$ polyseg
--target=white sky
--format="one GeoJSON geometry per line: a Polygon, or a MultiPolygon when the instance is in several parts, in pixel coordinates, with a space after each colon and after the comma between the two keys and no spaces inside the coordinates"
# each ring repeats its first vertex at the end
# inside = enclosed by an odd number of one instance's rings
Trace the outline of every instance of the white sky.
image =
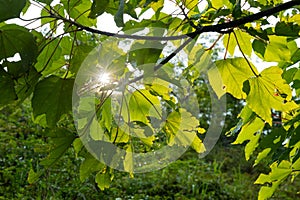
{"type": "MultiPolygon", "coordinates": [[[[109,14],[105,13],[98,17],[97,22],[97,29],[114,33],[118,32],[120,30],[115,24],[113,16],[109,14]]],[[[25,15],[21,17],[25,19],[29,19],[38,18],[40,15],[41,9],[36,6],[33,5],[29,7],[29,8],[25,15]]],[[[180,12],[179,8],[175,6],[173,2],[169,0],[165,0],[165,4],[163,10],[162,8],[162,12],[169,14],[175,11],[177,11],[174,13],[178,13],[180,12]]],[[[277,63],[271,62],[273,63],[268,63],[266,62],[262,63],[258,63],[258,57],[254,54],[252,54],[251,60],[254,62],[258,69],[258,71],[261,71],[267,67],[276,65],[277,63]]],[[[30,22],[20,20],[18,19],[12,19],[14,20],[10,20],[6,23],[16,23],[23,26],[28,24],[30,22]]],[[[145,19],[152,17],[154,13],[155,12],[150,9],[144,13],[140,18],[145,19]]],[[[27,28],[31,29],[35,29],[40,26],[40,22],[39,20],[27,26],[27,28]]],[[[198,5],[198,6],[200,10],[204,10],[206,6],[206,1],[200,1],[203,2],[198,5]]],[[[269,17],[268,20],[269,21],[275,24],[278,20],[274,17],[269,17]]],[[[125,22],[132,18],[127,14],[125,14],[124,17],[125,22]]],[[[54,0],[51,5],[55,5],[61,1],[58,0],[54,0]]],[[[200,41],[205,44],[207,45],[205,46],[211,46],[209,45],[211,44],[206,41],[200,41]]],[[[58,33],[63,31],[62,28],[58,29],[58,33]]],[[[242,56],[241,54],[237,54],[237,56],[242,56]]]]}

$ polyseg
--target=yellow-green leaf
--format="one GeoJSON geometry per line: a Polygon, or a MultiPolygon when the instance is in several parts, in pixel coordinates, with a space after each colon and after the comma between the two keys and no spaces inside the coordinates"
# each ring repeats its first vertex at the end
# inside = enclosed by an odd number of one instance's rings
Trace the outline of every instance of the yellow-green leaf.
{"type": "MultiPolygon", "coordinates": [[[[235,97],[239,99],[243,99],[246,98],[246,94],[243,90],[243,82],[254,76],[254,74],[246,60],[243,58],[234,58],[232,59],[220,60],[216,62],[216,66],[209,70],[208,72],[209,80],[214,90],[218,96],[219,98],[227,92],[231,94],[235,97]],[[220,84],[220,80],[218,78],[220,75],[222,79],[222,84],[220,84]]],[[[255,67],[251,64],[252,69],[257,73],[258,73],[255,67]]]]}
{"type": "Polygon", "coordinates": [[[247,33],[239,29],[235,29],[237,30],[234,30],[235,36],[236,34],[236,38],[232,38],[232,39],[236,39],[238,43],[240,46],[242,52],[250,57],[252,53],[252,49],[251,42],[252,37],[247,33]]]}
{"type": "Polygon", "coordinates": [[[291,53],[289,48],[288,46],[287,37],[272,35],[274,36],[268,36],[269,38],[269,42],[266,48],[264,55],[265,60],[271,62],[276,62],[285,61],[289,62],[291,57],[291,53]]]}
{"type": "Polygon", "coordinates": [[[265,124],[264,123],[260,118],[257,117],[255,118],[244,125],[239,133],[237,138],[233,144],[241,144],[245,141],[249,140],[245,148],[245,156],[248,161],[250,157],[250,156],[258,145],[258,141],[265,124]]]}
{"type": "Polygon", "coordinates": [[[199,127],[199,121],[188,112],[184,109],[179,109],[179,111],[175,111],[168,115],[164,129],[168,137],[168,142],[167,140],[168,145],[172,146],[175,144],[186,147],[190,146],[195,149],[198,153],[205,151],[205,149],[204,145],[197,135],[198,125],[199,127]]]}
{"type": "Polygon", "coordinates": [[[272,124],[271,111],[272,108],[276,110],[288,112],[299,107],[294,101],[291,101],[292,93],[290,87],[281,76],[283,71],[278,67],[271,67],[266,69],[257,77],[249,79],[250,91],[247,98],[248,106],[259,116],[270,124],[272,124]]]}
{"type": "Polygon", "coordinates": [[[97,173],[97,174],[95,178],[95,180],[98,186],[101,190],[106,190],[104,189],[109,188],[111,182],[111,178],[109,173],[104,173],[101,172],[97,173]]]}
{"type": "Polygon", "coordinates": [[[133,150],[131,146],[130,144],[126,150],[126,153],[124,161],[124,170],[127,172],[131,172],[129,173],[133,172],[133,150]]]}
{"type": "Polygon", "coordinates": [[[223,44],[226,49],[230,54],[230,55],[234,55],[235,50],[237,45],[235,38],[233,34],[226,34],[223,38],[223,44]]]}
{"type": "Polygon", "coordinates": [[[198,0],[184,0],[182,1],[186,8],[190,9],[194,9],[197,5],[198,4],[198,0]]]}

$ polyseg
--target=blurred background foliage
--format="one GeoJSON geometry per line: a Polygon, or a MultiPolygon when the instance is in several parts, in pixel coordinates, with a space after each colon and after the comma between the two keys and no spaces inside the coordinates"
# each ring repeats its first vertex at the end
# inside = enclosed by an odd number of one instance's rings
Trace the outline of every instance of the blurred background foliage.
{"type": "MultiPolygon", "coordinates": [[[[230,146],[233,138],[222,137],[217,145],[211,153],[203,159],[199,159],[197,153],[192,150],[188,151],[177,161],[162,170],[141,174],[135,174],[133,179],[126,173],[116,172],[114,179],[109,189],[101,191],[97,186],[92,175],[82,183],[78,173],[82,159],[75,156],[74,148],[70,148],[58,162],[46,171],[38,182],[30,185],[27,181],[29,171],[31,168],[39,170],[38,160],[46,156],[50,145],[45,134],[45,130],[32,122],[30,102],[26,102],[19,107],[9,106],[2,110],[0,116],[0,199],[119,199],[233,199],[256,199],[260,186],[252,184],[260,173],[269,173],[268,159],[253,168],[253,160],[247,162],[244,157],[243,145],[230,146]]],[[[296,193],[300,186],[300,182],[297,178],[293,183],[285,182],[277,191],[271,199],[299,199],[300,195],[296,193]]],[[[226,119],[227,123],[233,123],[236,118],[238,101],[228,95],[228,106],[230,111],[226,119]]]]}

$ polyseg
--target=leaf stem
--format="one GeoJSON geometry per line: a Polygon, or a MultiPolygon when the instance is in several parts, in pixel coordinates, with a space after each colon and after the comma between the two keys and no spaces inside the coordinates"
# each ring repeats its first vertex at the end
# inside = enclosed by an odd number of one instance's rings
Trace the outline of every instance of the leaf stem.
{"type": "Polygon", "coordinates": [[[244,53],[238,40],[236,35],[234,31],[233,32],[234,36],[240,51],[241,52],[243,56],[250,68],[253,73],[256,77],[258,77],[260,76],[256,73],[248,59],[244,53]]]}

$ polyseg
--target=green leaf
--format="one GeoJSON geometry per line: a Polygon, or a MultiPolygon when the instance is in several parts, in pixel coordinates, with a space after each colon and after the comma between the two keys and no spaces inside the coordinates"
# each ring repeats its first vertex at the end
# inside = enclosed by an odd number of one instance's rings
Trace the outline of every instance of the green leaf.
{"type": "Polygon", "coordinates": [[[2,22],[6,20],[14,18],[19,17],[22,10],[25,6],[26,4],[26,0],[0,0],[0,22],[2,22]]]}
{"type": "Polygon", "coordinates": [[[225,36],[224,34],[223,40],[223,44],[226,49],[230,54],[230,55],[234,55],[235,50],[237,45],[236,40],[233,34],[226,34],[225,36]]]}
{"type": "MultiPolygon", "coordinates": [[[[246,32],[243,31],[239,29],[235,30],[234,29],[234,33],[236,34],[236,40],[237,38],[238,43],[240,46],[242,52],[250,57],[251,57],[252,51],[252,47],[248,44],[251,44],[252,37],[246,32]]],[[[231,38],[234,39],[235,39],[235,38],[231,38]]]]}
{"type": "MultiPolygon", "coordinates": [[[[254,75],[249,65],[245,59],[243,58],[232,58],[234,59],[229,59],[216,61],[216,66],[209,70],[208,73],[209,80],[214,90],[217,94],[219,98],[225,94],[225,92],[227,92],[231,94],[235,97],[239,99],[243,99],[246,98],[246,94],[243,90],[243,83],[248,79],[254,76],[254,75]],[[221,76],[222,80],[221,81],[216,77],[218,77],[221,76]]],[[[258,73],[255,67],[251,64],[252,69],[257,73],[258,73]]]]}
{"type": "Polygon", "coordinates": [[[198,137],[197,134],[196,135],[199,125],[199,121],[190,113],[184,109],[179,109],[179,111],[174,111],[168,115],[167,120],[166,118],[166,123],[163,129],[167,135],[168,139],[167,141],[168,145],[172,146],[175,144],[186,147],[190,146],[195,149],[198,153],[204,152],[205,150],[204,144],[202,142],[198,137]]]}
{"type": "Polygon", "coordinates": [[[275,190],[279,185],[281,183],[292,173],[291,163],[288,161],[285,160],[281,161],[279,165],[276,162],[271,165],[270,168],[271,168],[271,172],[267,175],[265,174],[261,174],[257,179],[255,182],[255,184],[263,184],[268,183],[272,185],[270,186],[264,186],[260,189],[258,199],[266,199],[270,198],[273,194],[275,190]]]}
{"type": "Polygon", "coordinates": [[[271,187],[265,186],[261,187],[261,188],[258,195],[258,200],[266,200],[270,198],[273,194],[278,186],[279,186],[280,182],[278,180],[277,182],[273,182],[272,185],[273,186],[269,186],[271,187]]]}
{"type": "Polygon", "coordinates": [[[288,161],[284,160],[278,165],[277,163],[273,163],[270,167],[271,168],[271,172],[267,175],[263,174],[260,175],[255,182],[255,184],[259,184],[270,183],[281,180],[287,177],[292,171],[291,167],[291,163],[288,161]]]}
{"type": "Polygon", "coordinates": [[[36,172],[32,169],[30,169],[27,180],[29,184],[33,184],[33,183],[37,182],[43,173],[42,171],[38,172],[36,172]]]}
{"type": "Polygon", "coordinates": [[[136,66],[139,67],[143,67],[144,64],[151,63],[157,63],[161,53],[164,46],[163,44],[157,41],[148,41],[144,42],[138,42],[132,45],[132,49],[129,54],[129,62],[133,63],[135,67],[136,66]]]}
{"type": "Polygon", "coordinates": [[[13,102],[13,101],[17,100],[17,96],[16,92],[14,88],[14,82],[11,78],[9,74],[0,66],[0,91],[1,95],[0,102],[0,107],[8,104],[9,103],[13,102]]]}
{"type": "Polygon", "coordinates": [[[260,160],[261,161],[268,156],[268,155],[271,151],[271,148],[267,148],[265,149],[258,154],[256,159],[255,160],[254,166],[256,166],[259,162],[260,164],[260,160]]]}
{"type": "Polygon", "coordinates": [[[109,139],[107,139],[108,137],[104,134],[104,130],[103,129],[100,125],[98,121],[94,118],[93,118],[89,128],[90,128],[90,134],[92,139],[95,140],[101,140],[106,141],[109,139]]]}
{"type": "Polygon", "coordinates": [[[258,155],[255,161],[255,164],[258,164],[260,161],[261,160],[267,156],[269,156],[269,158],[272,154],[274,158],[275,157],[282,156],[282,152],[281,152],[278,150],[282,148],[282,145],[284,142],[286,138],[286,133],[283,127],[277,127],[270,130],[272,131],[267,134],[262,136],[259,145],[259,149],[263,149],[258,155]]]}
{"type": "Polygon", "coordinates": [[[117,26],[119,27],[123,27],[124,25],[124,21],[123,17],[124,13],[125,0],[120,0],[119,5],[119,7],[117,13],[115,14],[114,19],[116,23],[117,26]]]}
{"type": "Polygon", "coordinates": [[[283,77],[286,81],[289,85],[292,81],[293,81],[294,77],[298,70],[299,69],[293,68],[291,68],[283,72],[283,77]]]}
{"type": "Polygon", "coordinates": [[[271,125],[272,123],[271,110],[272,108],[279,111],[283,111],[287,112],[292,110],[298,108],[298,106],[295,102],[291,101],[292,95],[291,89],[290,87],[281,76],[283,72],[281,68],[275,67],[271,67],[264,70],[258,77],[254,77],[249,80],[250,87],[250,91],[246,100],[250,108],[263,119],[271,125]]]}
{"type": "Polygon", "coordinates": [[[149,89],[150,93],[156,96],[158,96],[162,98],[167,101],[171,100],[173,98],[170,95],[171,91],[172,91],[170,87],[170,83],[166,81],[159,79],[155,79],[148,83],[146,83],[146,89],[149,89]]]}
{"type": "Polygon", "coordinates": [[[15,88],[18,98],[19,101],[21,102],[31,95],[34,90],[35,85],[38,83],[39,79],[41,76],[42,75],[38,73],[35,68],[31,67],[27,73],[19,78],[16,83],[15,88]]]}
{"type": "Polygon", "coordinates": [[[287,36],[298,37],[299,35],[300,30],[300,26],[298,24],[283,22],[278,22],[276,25],[275,30],[275,34],[279,36],[287,36]]]}
{"type": "Polygon", "coordinates": [[[242,52],[250,57],[252,52],[252,47],[248,44],[251,44],[251,40],[252,38],[248,33],[243,31],[239,29],[235,29],[234,32],[235,33],[226,34],[223,39],[223,44],[225,48],[226,46],[227,51],[233,56],[236,48],[239,43],[240,49],[241,47],[242,52]]]}
{"type": "Polygon", "coordinates": [[[82,182],[86,180],[93,172],[97,172],[103,170],[105,167],[105,165],[98,160],[93,156],[91,154],[87,154],[85,157],[85,160],[81,163],[80,168],[80,179],[82,182]]]}
{"type": "Polygon", "coordinates": [[[148,90],[142,89],[134,92],[130,97],[129,104],[128,102],[128,107],[130,115],[130,119],[124,120],[126,121],[130,120],[131,121],[139,121],[145,123],[143,124],[148,124],[149,122],[147,118],[147,116],[151,116],[160,119],[162,113],[159,98],[151,94],[148,90]]]}
{"type": "Polygon", "coordinates": [[[128,142],[130,138],[128,134],[127,135],[127,131],[128,129],[121,127],[123,128],[113,128],[111,131],[111,142],[120,143],[128,143],[128,142]]]}
{"type": "MultiPolygon", "coordinates": [[[[150,6],[151,6],[151,8],[155,11],[153,12],[158,12],[159,11],[163,8],[164,4],[164,0],[157,0],[156,2],[152,2],[150,6]]],[[[193,0],[196,1],[198,0],[193,0]]]]}
{"type": "Polygon", "coordinates": [[[112,104],[111,99],[112,98],[107,98],[103,104],[101,108],[101,118],[100,122],[101,126],[107,129],[108,130],[110,130],[112,126],[112,116],[111,105],[112,107],[111,102],[112,104]]]}
{"type": "Polygon", "coordinates": [[[267,61],[272,62],[289,61],[291,57],[291,53],[289,49],[287,39],[286,37],[278,36],[272,35],[274,36],[269,36],[269,39],[270,41],[267,46],[264,55],[264,59],[267,61]]]}
{"type": "Polygon", "coordinates": [[[182,1],[185,7],[191,10],[192,9],[193,9],[197,6],[198,2],[198,0],[185,0],[183,1],[182,1]]]}
{"type": "Polygon", "coordinates": [[[255,39],[252,44],[252,47],[255,53],[261,58],[265,57],[264,56],[267,45],[267,44],[259,40],[257,40],[255,39]]]}
{"type": "Polygon", "coordinates": [[[51,4],[53,0],[36,0],[38,1],[46,4],[49,5],[51,4]]]}
{"type": "MultiPolygon", "coordinates": [[[[74,49],[74,53],[71,59],[70,64],[70,71],[72,75],[76,74],[78,71],[80,67],[84,60],[85,59],[86,59],[88,55],[94,48],[94,46],[90,46],[83,44],[78,46],[74,49]]],[[[79,34],[78,32],[77,34],[79,34]]]]}
{"type": "Polygon", "coordinates": [[[241,144],[244,142],[249,140],[249,141],[245,147],[245,156],[246,160],[249,160],[250,156],[254,151],[258,145],[258,143],[260,136],[265,124],[264,123],[260,118],[257,117],[255,118],[244,125],[243,126],[237,138],[233,143],[234,144],[241,144]]]}
{"type": "Polygon", "coordinates": [[[99,172],[98,172],[95,178],[95,180],[98,186],[102,191],[105,190],[105,189],[110,187],[111,179],[110,174],[106,172],[107,173],[99,172]]]}
{"type": "Polygon", "coordinates": [[[56,40],[52,40],[50,44],[49,42],[47,45],[39,55],[37,59],[37,64],[36,62],[35,67],[39,73],[40,71],[44,76],[48,75],[52,73],[58,69],[65,65],[65,61],[63,56],[62,54],[62,50],[60,46],[60,40],[58,39],[54,39],[56,40]]]}
{"type": "Polygon", "coordinates": [[[39,163],[47,167],[50,167],[58,161],[62,156],[71,146],[76,137],[75,134],[74,134],[66,129],[62,128],[58,128],[48,132],[48,137],[50,137],[54,145],[51,149],[50,152],[50,154],[39,163]]]}
{"type": "Polygon", "coordinates": [[[126,153],[124,161],[124,171],[131,173],[133,172],[133,150],[131,145],[128,145],[127,150],[126,148],[126,153]]]}
{"type": "Polygon", "coordinates": [[[75,7],[80,5],[82,2],[82,0],[71,1],[69,0],[61,0],[61,3],[64,5],[65,9],[69,11],[71,9],[75,7]]]}
{"type": "Polygon", "coordinates": [[[94,19],[99,16],[103,14],[106,10],[109,5],[110,0],[93,0],[93,3],[91,7],[91,12],[89,13],[89,17],[94,19]]]}
{"type": "Polygon", "coordinates": [[[39,116],[44,114],[46,115],[46,119],[48,126],[54,126],[60,119],[63,114],[70,113],[72,108],[72,92],[74,81],[73,79],[62,79],[58,77],[54,76],[50,76],[43,80],[38,83],[34,91],[32,102],[33,114],[35,118],[39,116]]]}
{"type": "Polygon", "coordinates": [[[189,58],[188,63],[189,67],[191,67],[189,70],[188,68],[189,72],[194,69],[195,77],[196,78],[200,77],[199,76],[199,73],[204,71],[206,70],[213,65],[213,64],[210,53],[207,50],[206,52],[204,48],[202,45],[198,44],[194,46],[188,54],[189,58]]]}
{"type": "Polygon", "coordinates": [[[90,10],[92,6],[92,2],[90,1],[84,0],[86,1],[80,1],[82,2],[73,7],[70,7],[69,12],[70,17],[76,20],[78,23],[83,24],[86,26],[92,27],[90,26],[95,26],[97,21],[95,18],[91,18],[88,11],[90,10]]]}
{"type": "Polygon", "coordinates": [[[33,35],[26,29],[17,25],[12,24],[8,24],[1,27],[0,28],[0,42],[1,46],[0,51],[0,59],[12,57],[16,54],[19,53],[21,58],[22,66],[23,67],[27,67],[33,64],[36,60],[37,54],[38,54],[38,50],[36,42],[33,35]]]}
{"type": "Polygon", "coordinates": [[[226,6],[230,8],[231,6],[232,8],[232,5],[229,0],[212,0],[211,3],[213,7],[213,8],[218,9],[224,7],[222,6],[226,6]]]}

